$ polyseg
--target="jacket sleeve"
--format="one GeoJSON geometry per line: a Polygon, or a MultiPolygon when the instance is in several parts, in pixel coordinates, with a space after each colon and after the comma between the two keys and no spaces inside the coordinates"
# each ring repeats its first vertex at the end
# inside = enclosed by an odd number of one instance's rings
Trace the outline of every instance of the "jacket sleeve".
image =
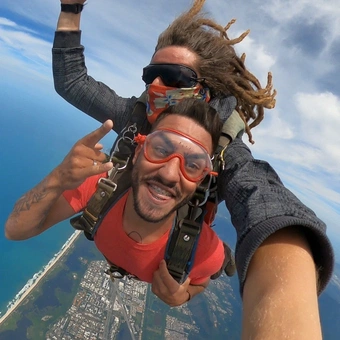
{"type": "Polygon", "coordinates": [[[240,281],[240,290],[242,294],[247,271],[251,258],[263,241],[276,231],[289,226],[295,226],[303,228],[311,247],[314,259],[319,275],[319,293],[325,288],[331,277],[334,264],[334,256],[331,244],[326,234],[326,225],[290,191],[285,187],[272,167],[266,162],[254,159],[248,147],[247,147],[238,136],[229,146],[226,153],[226,167],[219,177],[219,198],[224,201],[230,213],[232,222],[237,231],[237,241],[235,253],[236,264],[240,281]]]}
{"type": "Polygon", "coordinates": [[[108,119],[112,119],[114,123],[114,129],[117,133],[124,127],[126,122],[130,116],[134,105],[137,99],[136,97],[128,98],[124,98],[117,95],[117,93],[101,82],[97,81],[87,74],[87,69],[85,63],[84,48],[80,43],[81,31],[56,31],[52,51],[53,76],[55,89],[58,94],[71,104],[95,119],[102,122],[108,119]]]}

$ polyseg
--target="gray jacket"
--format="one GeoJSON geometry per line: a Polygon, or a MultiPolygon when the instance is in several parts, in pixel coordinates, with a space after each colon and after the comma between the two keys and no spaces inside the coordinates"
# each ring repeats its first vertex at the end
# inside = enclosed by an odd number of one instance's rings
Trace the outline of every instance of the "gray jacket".
{"type": "MultiPolygon", "coordinates": [[[[254,159],[249,149],[243,142],[241,138],[236,138],[227,149],[226,158],[226,168],[219,176],[219,199],[225,201],[226,206],[230,213],[232,222],[237,232],[237,242],[235,252],[236,262],[240,284],[240,290],[242,294],[247,271],[251,259],[255,251],[268,236],[281,229],[290,226],[296,226],[303,229],[310,243],[316,266],[319,270],[320,292],[325,288],[331,277],[334,264],[333,250],[326,233],[326,225],[290,191],[284,186],[275,171],[267,162],[254,159]]],[[[112,89],[88,76],[85,64],[84,49],[80,42],[81,35],[80,31],[59,32],[55,33],[53,49],[53,72],[55,89],[62,97],[76,107],[100,122],[110,119],[114,120],[114,130],[118,133],[123,129],[137,101],[136,97],[126,98],[120,97],[112,89]]],[[[219,112],[222,120],[226,120],[234,108],[228,107],[219,112]]]]}

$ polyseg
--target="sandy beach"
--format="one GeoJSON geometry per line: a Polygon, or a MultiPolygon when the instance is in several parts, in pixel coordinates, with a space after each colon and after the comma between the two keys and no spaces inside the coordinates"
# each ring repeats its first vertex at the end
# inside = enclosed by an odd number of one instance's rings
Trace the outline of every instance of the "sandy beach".
{"type": "Polygon", "coordinates": [[[5,321],[5,319],[9,317],[10,315],[23,301],[32,291],[44,277],[63,256],[75,241],[81,233],[81,231],[77,230],[76,230],[67,241],[61,250],[61,251],[58,252],[53,261],[50,261],[48,265],[46,266],[44,270],[35,280],[25,291],[18,299],[6,312],[0,319],[0,324],[5,321]]]}

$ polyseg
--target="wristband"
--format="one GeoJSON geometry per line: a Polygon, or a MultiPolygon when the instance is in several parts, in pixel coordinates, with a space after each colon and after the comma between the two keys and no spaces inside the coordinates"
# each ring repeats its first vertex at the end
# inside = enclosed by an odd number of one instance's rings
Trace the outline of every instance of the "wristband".
{"type": "Polygon", "coordinates": [[[81,12],[83,9],[84,5],[82,4],[77,3],[73,4],[65,4],[61,3],[61,12],[63,12],[77,14],[81,13],[81,12]]]}

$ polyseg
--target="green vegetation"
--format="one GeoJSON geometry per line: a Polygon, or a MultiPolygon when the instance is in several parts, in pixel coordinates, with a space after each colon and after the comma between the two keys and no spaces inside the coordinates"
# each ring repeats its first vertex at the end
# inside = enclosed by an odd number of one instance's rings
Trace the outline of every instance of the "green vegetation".
{"type": "Polygon", "coordinates": [[[168,315],[176,318],[186,323],[192,324],[192,317],[190,315],[186,315],[182,313],[182,311],[176,308],[173,308],[169,310],[168,315]]]}
{"type": "Polygon", "coordinates": [[[21,317],[21,315],[16,309],[11,315],[10,317],[9,317],[1,324],[0,329],[0,333],[4,331],[11,330],[15,330],[17,327],[17,323],[21,317]]]}
{"type": "MultiPolygon", "coordinates": [[[[15,330],[17,322],[20,318],[20,315],[23,315],[33,323],[27,330],[27,339],[38,340],[44,340],[50,324],[56,322],[61,316],[65,315],[71,304],[80,280],[73,280],[72,289],[70,293],[63,292],[60,288],[55,289],[54,293],[60,304],[59,306],[50,306],[40,309],[35,305],[37,299],[43,295],[44,287],[57,278],[57,277],[61,272],[61,268],[57,269],[52,272],[48,273],[46,277],[26,299],[22,305],[18,307],[16,311],[8,318],[8,323],[12,326],[2,330],[15,330]]],[[[62,267],[62,265],[57,265],[57,267],[62,267]]],[[[67,273],[67,275],[71,275],[71,273],[67,273]]]]}
{"type": "MultiPolygon", "coordinates": [[[[27,336],[29,340],[36,340],[45,339],[45,335],[48,330],[50,325],[55,323],[62,317],[66,315],[67,311],[71,306],[75,296],[86,267],[84,266],[83,273],[78,273],[82,275],[74,276],[65,265],[63,270],[62,275],[70,277],[72,280],[72,284],[70,292],[66,292],[60,289],[59,287],[54,290],[54,294],[57,299],[59,303],[58,307],[53,306],[49,306],[41,310],[36,309],[27,316],[32,321],[33,325],[29,327],[27,336]]],[[[59,270],[54,278],[55,280],[60,272],[59,270]]]]}
{"type": "Polygon", "coordinates": [[[141,325],[142,321],[142,314],[140,313],[136,313],[136,319],[135,324],[140,325],[141,325]]]}
{"type": "MultiPolygon", "coordinates": [[[[72,259],[80,261],[81,265],[81,270],[75,275],[66,264],[67,260],[71,257],[75,248],[73,244],[62,258],[50,270],[33,290],[7,319],[0,327],[0,332],[7,331],[16,331],[19,320],[24,316],[33,323],[27,329],[27,340],[45,340],[45,335],[51,324],[54,324],[59,319],[66,314],[71,305],[82,277],[87,267],[87,262],[82,259],[72,259]],[[68,278],[72,285],[68,287],[68,292],[64,291],[58,287],[59,278],[68,278]],[[53,300],[51,305],[49,305],[48,296],[44,295],[46,291],[52,289],[53,300]],[[46,304],[43,308],[39,307],[38,301],[42,301],[43,305],[46,304]]],[[[75,242],[82,244],[81,237],[75,242]]],[[[93,252],[91,257],[95,257],[97,253],[93,252]]]]}
{"type": "Polygon", "coordinates": [[[147,296],[145,308],[148,312],[144,314],[143,335],[144,339],[153,340],[153,339],[157,340],[163,337],[164,335],[163,333],[165,328],[166,318],[165,320],[166,312],[164,309],[171,309],[166,305],[151,292],[151,288],[149,284],[147,291],[147,296]]]}

